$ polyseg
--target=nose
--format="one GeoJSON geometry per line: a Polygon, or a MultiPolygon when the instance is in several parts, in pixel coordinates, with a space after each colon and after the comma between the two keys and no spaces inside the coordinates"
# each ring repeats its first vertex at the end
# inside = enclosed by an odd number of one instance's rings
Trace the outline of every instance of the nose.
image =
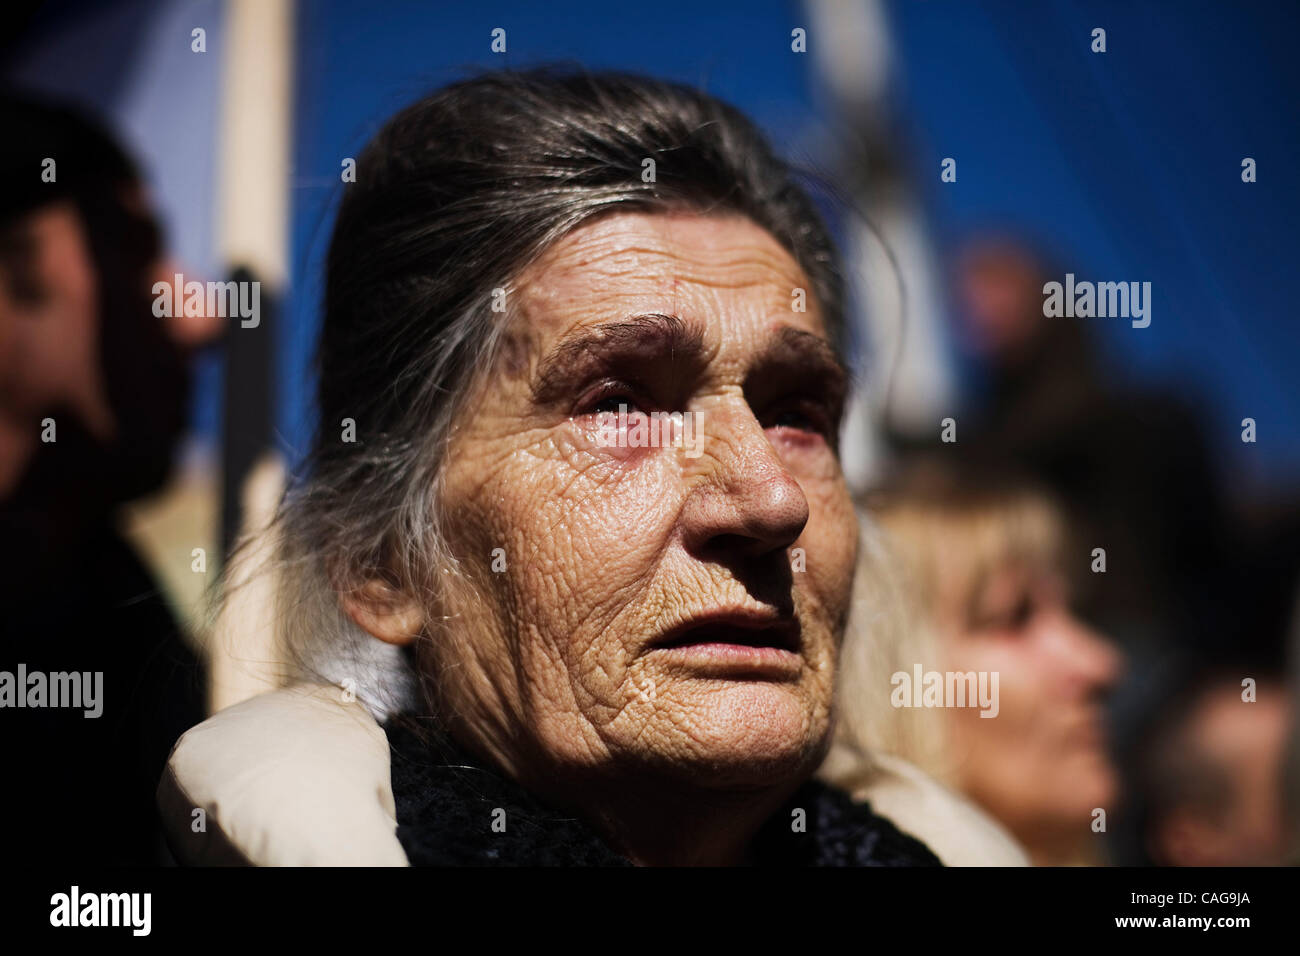
{"type": "Polygon", "coordinates": [[[798,539],[809,519],[809,503],[798,481],[792,476],[755,417],[746,409],[729,417],[725,434],[707,435],[705,447],[705,478],[693,491],[682,514],[686,547],[699,556],[717,556],[721,554],[755,557],[783,551],[798,539]]]}
{"type": "Polygon", "coordinates": [[[1123,661],[1119,652],[1111,642],[1069,612],[1064,612],[1060,632],[1065,639],[1061,646],[1067,657],[1071,678],[1084,695],[1103,693],[1115,685],[1122,671],[1123,661]]]}

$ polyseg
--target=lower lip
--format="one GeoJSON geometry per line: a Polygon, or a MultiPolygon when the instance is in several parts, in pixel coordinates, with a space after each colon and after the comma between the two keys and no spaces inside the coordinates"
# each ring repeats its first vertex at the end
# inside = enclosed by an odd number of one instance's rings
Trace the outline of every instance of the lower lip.
{"type": "Polygon", "coordinates": [[[793,651],[776,647],[760,647],[736,644],[707,642],[654,649],[653,653],[665,660],[696,668],[705,668],[723,675],[728,674],[742,676],[746,673],[768,676],[786,676],[799,673],[802,662],[801,656],[793,651]]]}

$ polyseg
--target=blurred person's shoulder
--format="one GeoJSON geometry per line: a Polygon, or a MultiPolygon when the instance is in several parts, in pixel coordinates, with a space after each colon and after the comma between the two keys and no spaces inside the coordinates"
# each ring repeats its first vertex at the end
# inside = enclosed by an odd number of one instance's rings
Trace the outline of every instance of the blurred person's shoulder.
{"type": "Polygon", "coordinates": [[[1030,861],[1025,851],[998,822],[965,797],[943,785],[916,766],[897,756],[877,753],[872,755],[873,771],[863,782],[850,788],[853,798],[869,804],[875,813],[889,820],[904,832],[923,842],[947,866],[1030,866],[1030,861]]]}
{"type": "Polygon", "coordinates": [[[944,862],[922,834],[900,826],[868,801],[859,800],[841,788],[813,778],[804,785],[783,813],[775,814],[760,836],[760,862],[810,866],[907,866],[943,866],[944,862]],[[789,822],[807,807],[807,830],[814,838],[810,841],[790,841],[786,832],[799,833],[789,822]],[[784,850],[772,850],[782,841],[767,838],[773,831],[788,839],[784,850]],[[794,842],[803,842],[796,849],[794,842]]]}

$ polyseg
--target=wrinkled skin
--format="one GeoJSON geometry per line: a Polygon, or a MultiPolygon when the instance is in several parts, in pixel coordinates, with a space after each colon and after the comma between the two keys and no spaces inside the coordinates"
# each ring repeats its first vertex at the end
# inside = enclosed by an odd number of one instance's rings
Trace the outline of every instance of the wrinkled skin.
{"type": "Polygon", "coordinates": [[[792,288],[811,289],[808,278],[774,238],[746,218],[621,212],[586,224],[557,243],[512,286],[518,312],[501,362],[474,396],[452,442],[443,495],[458,567],[448,570],[451,637],[434,651],[444,711],[460,739],[535,790],[585,811],[628,856],[643,862],[721,862],[743,859],[745,842],[763,818],[816,769],[829,739],[835,660],[848,606],[856,549],[856,524],[834,444],[847,384],[810,291],[806,313],[791,310],[792,288]],[[751,672],[649,645],[672,627],[718,609],[741,610],[797,626],[799,651],[793,665],[751,672]],[[634,416],[655,410],[703,413],[701,455],[688,458],[683,447],[610,448],[599,439],[620,403],[634,416]],[[604,334],[604,345],[554,351],[559,343],[646,314],[659,315],[604,334]],[[792,548],[804,549],[804,571],[792,569],[792,548]],[[504,549],[505,571],[493,571],[493,550],[504,549]]]}

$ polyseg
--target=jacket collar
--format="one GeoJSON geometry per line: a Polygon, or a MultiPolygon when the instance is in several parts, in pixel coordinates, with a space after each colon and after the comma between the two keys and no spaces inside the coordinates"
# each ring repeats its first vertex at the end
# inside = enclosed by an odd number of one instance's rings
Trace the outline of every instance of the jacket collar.
{"type": "MultiPolygon", "coordinates": [[[[391,747],[392,779],[398,824],[397,835],[412,865],[629,866],[629,861],[609,848],[591,827],[571,813],[548,806],[523,787],[457,748],[446,736],[421,728],[411,718],[397,717],[384,725],[391,747]]],[[[854,803],[845,792],[810,779],[767,822],[755,838],[754,857],[761,866],[885,866],[940,865],[939,861],[921,842],[899,831],[891,822],[874,814],[867,803],[854,803]]]]}

